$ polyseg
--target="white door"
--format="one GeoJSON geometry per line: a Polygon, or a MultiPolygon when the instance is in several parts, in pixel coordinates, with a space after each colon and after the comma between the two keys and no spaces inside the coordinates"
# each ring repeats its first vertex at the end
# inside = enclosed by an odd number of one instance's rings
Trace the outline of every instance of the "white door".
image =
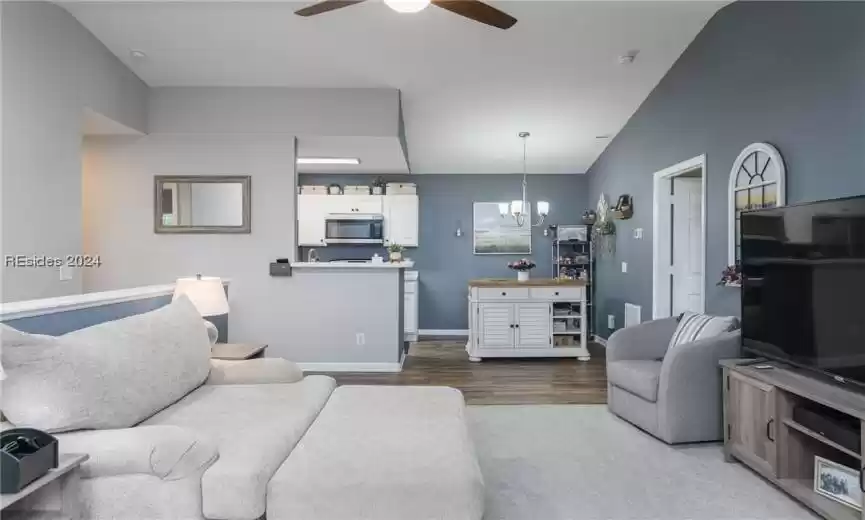
{"type": "Polygon", "coordinates": [[[419,203],[417,195],[386,195],[384,199],[385,231],[387,244],[397,244],[408,247],[418,247],[419,209],[419,203]]]}
{"type": "Polygon", "coordinates": [[[702,198],[700,178],[678,177],[672,180],[673,185],[671,211],[672,260],[670,273],[671,283],[671,315],[676,316],[685,311],[702,312],[702,226],[702,198]]]}
{"type": "Polygon", "coordinates": [[[551,314],[550,303],[521,303],[515,305],[517,317],[516,338],[515,344],[519,348],[550,348],[552,343],[551,334],[551,314]]]}
{"type": "Polygon", "coordinates": [[[298,223],[297,236],[299,246],[307,246],[318,247],[324,245],[325,233],[325,217],[328,212],[331,195],[298,195],[297,200],[297,215],[298,223]]]}
{"type": "Polygon", "coordinates": [[[514,333],[515,329],[514,310],[514,304],[508,303],[479,303],[478,311],[479,348],[514,348],[514,333]]]}

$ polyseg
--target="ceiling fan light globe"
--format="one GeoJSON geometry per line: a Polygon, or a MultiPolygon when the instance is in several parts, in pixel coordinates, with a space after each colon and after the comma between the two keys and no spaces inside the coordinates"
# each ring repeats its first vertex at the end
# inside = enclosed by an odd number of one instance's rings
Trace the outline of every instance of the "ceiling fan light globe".
{"type": "Polygon", "coordinates": [[[385,4],[395,11],[401,13],[416,13],[421,11],[430,5],[430,0],[384,0],[385,4]]]}

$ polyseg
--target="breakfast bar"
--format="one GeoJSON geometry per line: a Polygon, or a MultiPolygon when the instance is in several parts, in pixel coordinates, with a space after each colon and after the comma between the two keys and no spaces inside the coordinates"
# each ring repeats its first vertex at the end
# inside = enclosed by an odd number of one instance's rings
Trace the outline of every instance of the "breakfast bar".
{"type": "Polygon", "coordinates": [[[587,329],[586,281],[569,279],[535,279],[524,281],[512,279],[478,279],[469,282],[469,317],[470,333],[466,349],[471,361],[478,362],[484,358],[521,357],[575,357],[582,361],[588,361],[590,357],[587,345],[587,329]]]}

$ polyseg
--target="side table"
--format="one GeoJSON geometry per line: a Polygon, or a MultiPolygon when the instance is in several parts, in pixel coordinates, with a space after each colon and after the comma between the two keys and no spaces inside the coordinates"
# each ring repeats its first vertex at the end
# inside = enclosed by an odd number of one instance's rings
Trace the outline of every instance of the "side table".
{"type": "Polygon", "coordinates": [[[216,344],[212,345],[211,354],[211,359],[228,360],[244,360],[260,358],[264,357],[264,352],[269,345],[263,344],[224,343],[226,344],[216,344]]]}
{"type": "Polygon", "coordinates": [[[80,499],[78,495],[79,479],[76,469],[90,457],[85,454],[60,454],[57,467],[33,482],[17,493],[0,495],[0,507],[3,511],[2,516],[4,520],[41,520],[46,519],[78,520],[82,518],[80,499]]]}

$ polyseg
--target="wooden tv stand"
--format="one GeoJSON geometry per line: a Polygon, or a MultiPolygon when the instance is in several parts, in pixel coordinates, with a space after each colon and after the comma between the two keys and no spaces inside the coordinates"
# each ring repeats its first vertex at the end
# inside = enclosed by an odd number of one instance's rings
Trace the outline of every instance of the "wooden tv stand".
{"type": "Polygon", "coordinates": [[[727,462],[740,461],[825,518],[835,520],[865,520],[863,512],[825,497],[814,492],[814,456],[818,455],[854,469],[863,470],[862,454],[865,449],[865,441],[860,437],[859,451],[850,450],[794,421],[793,410],[795,405],[815,403],[850,416],[861,422],[865,419],[865,394],[821,379],[817,376],[773,362],[766,363],[776,368],[759,369],[741,364],[748,360],[723,360],[724,434],[724,454],[727,462]]]}

